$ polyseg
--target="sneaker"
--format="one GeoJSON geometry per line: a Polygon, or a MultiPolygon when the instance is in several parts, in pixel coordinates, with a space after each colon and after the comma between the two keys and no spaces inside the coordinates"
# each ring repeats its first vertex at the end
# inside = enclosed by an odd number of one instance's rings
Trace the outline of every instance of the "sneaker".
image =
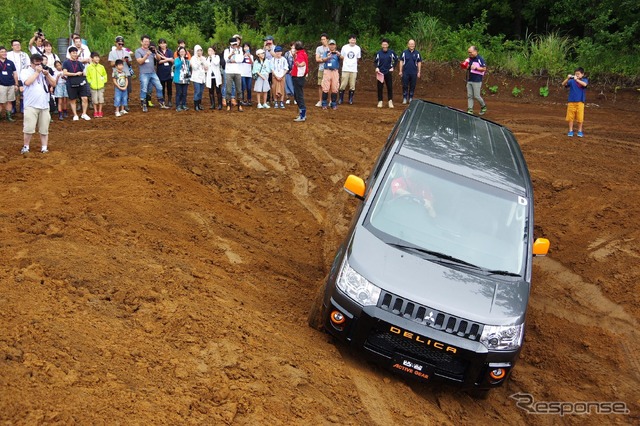
{"type": "Polygon", "coordinates": [[[322,103],[323,102],[319,101],[314,105],[317,107],[322,107],[322,103]]]}
{"type": "Polygon", "coordinates": [[[578,131],[577,133],[577,137],[578,137],[582,138],[584,135],[582,131],[578,131]]]}
{"type": "Polygon", "coordinates": [[[159,104],[161,109],[170,109],[170,107],[163,102],[160,102],[159,104]]]}
{"type": "Polygon", "coordinates": [[[335,104],[331,106],[332,110],[337,110],[337,104],[336,106],[335,104]]]}
{"type": "Polygon", "coordinates": [[[61,121],[65,120],[64,119],[64,118],[63,114],[59,114],[58,120],[59,119],[61,121]]]}
{"type": "Polygon", "coordinates": [[[79,120],[79,116],[75,115],[73,118],[73,121],[78,121],[79,120]]]}
{"type": "Polygon", "coordinates": [[[120,113],[122,115],[128,114],[128,112],[125,108],[124,110],[121,110],[120,113]]]}
{"type": "Polygon", "coordinates": [[[93,118],[97,118],[101,116],[99,114],[98,112],[94,112],[93,114],[93,118]]]}
{"type": "Polygon", "coordinates": [[[284,102],[281,101],[280,104],[280,109],[285,109],[285,105],[284,102]]]}
{"type": "Polygon", "coordinates": [[[121,115],[122,114],[118,111],[116,111],[115,114],[116,117],[120,117],[121,115]]]}
{"type": "Polygon", "coordinates": [[[404,98],[403,97],[402,104],[407,104],[407,100],[408,99],[404,98]]]}
{"type": "Polygon", "coordinates": [[[484,115],[487,111],[487,107],[485,106],[483,106],[480,111],[479,115],[484,115]]]}
{"type": "Polygon", "coordinates": [[[81,118],[87,121],[90,121],[91,119],[87,114],[83,114],[82,113],[81,118]]]}
{"type": "Polygon", "coordinates": [[[574,132],[573,131],[569,131],[567,134],[568,137],[572,137],[574,136],[574,132]]]}
{"type": "Polygon", "coordinates": [[[383,103],[382,101],[378,101],[377,106],[377,108],[381,108],[383,107],[383,103]]]}
{"type": "Polygon", "coordinates": [[[27,146],[23,146],[21,150],[21,154],[24,154],[29,153],[29,147],[27,146]]]}
{"type": "Polygon", "coordinates": [[[286,101],[287,106],[288,105],[290,104],[290,100],[288,98],[286,101]]]}
{"type": "Polygon", "coordinates": [[[268,103],[264,103],[266,104],[263,104],[263,108],[267,109],[271,108],[269,104],[268,103]]]}
{"type": "Polygon", "coordinates": [[[473,115],[474,113],[473,109],[471,108],[470,107],[467,111],[467,113],[473,115]]]}
{"type": "Polygon", "coordinates": [[[262,104],[258,103],[257,105],[257,109],[262,109],[264,108],[262,104]]]}
{"type": "Polygon", "coordinates": [[[411,103],[413,99],[411,98],[409,98],[408,101],[408,103],[411,103]]]}
{"type": "Polygon", "coordinates": [[[149,107],[154,107],[154,104],[150,101],[147,102],[148,106],[149,107]]]}
{"type": "Polygon", "coordinates": [[[45,154],[49,152],[47,148],[45,147],[44,147],[39,151],[43,154],[45,154]]]}
{"type": "Polygon", "coordinates": [[[322,106],[322,110],[326,110],[325,111],[327,110],[327,106],[322,106]]]}
{"type": "Polygon", "coordinates": [[[388,107],[392,109],[394,108],[393,102],[394,101],[390,100],[388,102],[388,107]]]}

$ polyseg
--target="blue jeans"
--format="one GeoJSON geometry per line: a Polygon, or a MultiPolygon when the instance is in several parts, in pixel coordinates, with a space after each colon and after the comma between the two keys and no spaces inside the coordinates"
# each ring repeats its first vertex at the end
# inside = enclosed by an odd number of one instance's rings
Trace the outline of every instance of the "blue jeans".
{"type": "Polygon", "coordinates": [[[187,94],[188,84],[181,84],[177,83],[175,84],[176,88],[176,99],[175,103],[176,107],[185,106],[186,106],[186,102],[187,94]]]}
{"type": "Polygon", "coordinates": [[[164,102],[162,85],[156,73],[144,73],[139,75],[140,83],[140,97],[141,101],[145,100],[147,96],[148,85],[151,83],[156,90],[159,102],[164,102]]]}
{"type": "Polygon", "coordinates": [[[246,100],[250,102],[252,99],[252,87],[253,81],[252,77],[242,77],[242,93],[244,94],[246,90],[246,100]]]}
{"type": "Polygon", "coordinates": [[[114,92],[114,106],[117,107],[124,107],[128,105],[128,95],[127,90],[121,90],[117,88],[116,88],[114,92]]]}
{"type": "Polygon", "coordinates": [[[196,101],[201,101],[202,99],[203,94],[205,85],[204,83],[199,83],[193,82],[194,88],[194,95],[193,100],[196,101]]]}

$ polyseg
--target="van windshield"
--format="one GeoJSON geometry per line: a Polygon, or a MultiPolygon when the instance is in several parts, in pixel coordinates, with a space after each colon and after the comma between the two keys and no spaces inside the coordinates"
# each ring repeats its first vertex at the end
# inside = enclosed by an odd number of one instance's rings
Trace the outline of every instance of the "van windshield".
{"type": "Polygon", "coordinates": [[[450,173],[423,164],[403,157],[397,156],[374,200],[368,215],[366,227],[387,243],[402,244],[434,252],[438,252],[490,271],[502,271],[513,274],[521,274],[526,238],[526,219],[528,212],[528,200],[521,196],[450,173]]]}

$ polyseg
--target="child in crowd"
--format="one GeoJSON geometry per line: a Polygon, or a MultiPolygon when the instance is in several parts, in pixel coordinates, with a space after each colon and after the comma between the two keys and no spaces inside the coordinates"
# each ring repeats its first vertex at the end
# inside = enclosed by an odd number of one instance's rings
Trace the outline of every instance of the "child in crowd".
{"type": "Polygon", "coordinates": [[[86,69],[86,78],[91,90],[92,101],[94,108],[94,118],[103,117],[104,91],[105,85],[107,81],[107,75],[105,67],[100,64],[100,55],[96,52],[91,52],[91,62],[86,69]]]}
{"type": "Polygon", "coordinates": [[[254,90],[257,94],[257,99],[258,103],[257,108],[271,108],[267,102],[267,96],[266,96],[270,89],[270,85],[268,79],[271,72],[271,61],[265,60],[265,51],[261,49],[256,50],[257,59],[253,65],[252,74],[255,79],[255,83],[254,90]],[[263,102],[260,102],[262,98],[263,102]]]}
{"type": "Polygon", "coordinates": [[[561,85],[569,89],[568,103],[567,107],[566,120],[568,122],[569,130],[567,135],[570,137],[574,137],[574,121],[577,122],[578,127],[577,132],[577,136],[581,138],[583,137],[584,108],[586,100],[586,89],[588,85],[588,80],[584,75],[585,72],[583,68],[579,67],[574,70],[574,75],[569,74],[561,85]]]}
{"type": "Polygon", "coordinates": [[[57,101],[58,109],[58,117],[61,121],[68,116],[67,109],[68,94],[67,89],[66,78],[63,73],[62,63],[58,59],[54,64],[55,70],[54,74],[54,78],[56,81],[56,86],[54,91],[54,95],[57,101]]]}
{"type": "Polygon", "coordinates": [[[128,75],[124,70],[124,61],[118,58],[115,62],[115,67],[112,74],[112,80],[115,86],[114,93],[115,116],[118,117],[127,114],[126,108],[128,105],[128,75]]]}
{"type": "Polygon", "coordinates": [[[289,69],[287,60],[283,56],[283,50],[281,46],[276,46],[274,49],[274,56],[272,60],[272,98],[274,102],[274,108],[279,108],[284,109],[285,107],[284,101],[285,93],[285,77],[289,69]]]}

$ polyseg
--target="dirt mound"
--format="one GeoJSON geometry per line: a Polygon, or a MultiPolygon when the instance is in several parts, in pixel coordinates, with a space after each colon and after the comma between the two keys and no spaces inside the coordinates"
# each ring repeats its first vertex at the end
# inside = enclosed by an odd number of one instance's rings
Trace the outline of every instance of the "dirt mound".
{"type": "MultiPolygon", "coordinates": [[[[365,424],[556,423],[559,417],[532,415],[517,407],[510,395],[526,391],[538,401],[624,401],[630,415],[564,416],[566,423],[638,422],[640,375],[639,217],[640,144],[633,123],[640,109],[632,94],[599,100],[597,90],[589,93],[584,139],[566,138],[564,93],[554,89],[548,99],[536,94],[538,82],[506,82],[528,86],[523,99],[514,99],[508,89],[488,98],[488,118],[511,127],[520,141],[534,181],[536,204],[536,234],[552,239],[550,256],[536,260],[525,347],[510,382],[481,402],[453,388],[408,382],[363,360],[306,325],[307,310],[358,202],[340,191],[345,176],[352,172],[365,178],[402,108],[396,86],[396,109],[376,109],[373,74],[367,69],[361,74],[354,105],[344,105],[334,112],[313,107],[318,95],[314,83],[306,86],[309,120],[294,124],[295,106],[282,110],[212,111],[179,113],[154,109],[143,115],[132,101],[132,113],[116,119],[109,105],[103,118],[87,122],[57,121],[52,124],[49,154],[20,155],[21,123],[0,123],[5,136],[0,151],[0,242],[0,420],[7,424],[72,423],[327,424],[365,424]]],[[[460,71],[442,66],[430,69],[416,96],[464,109],[467,101],[460,71]]]]}

